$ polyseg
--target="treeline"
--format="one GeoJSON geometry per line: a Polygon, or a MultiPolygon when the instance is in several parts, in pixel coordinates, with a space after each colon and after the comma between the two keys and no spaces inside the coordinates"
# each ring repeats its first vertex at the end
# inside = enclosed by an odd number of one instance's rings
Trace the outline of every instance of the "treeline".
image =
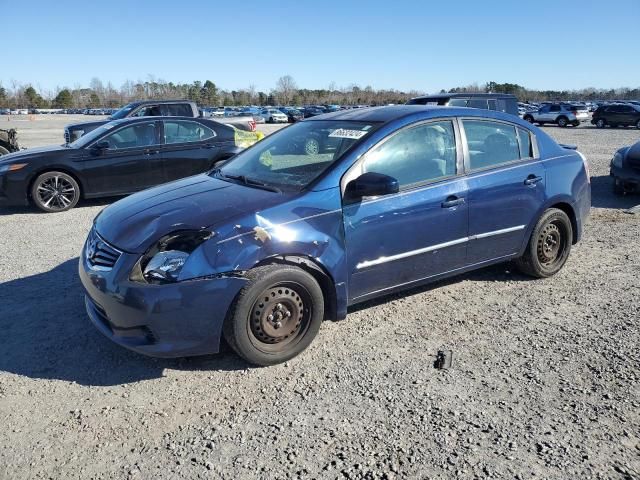
{"type": "MultiPolygon", "coordinates": [[[[210,80],[182,84],[153,79],[138,82],[126,81],[120,88],[116,88],[109,82],[105,84],[98,78],[94,78],[88,87],[57,88],[53,91],[44,91],[31,85],[12,82],[11,86],[0,85],[0,107],[8,108],[114,108],[136,100],[159,99],[190,99],[202,106],[272,105],[338,104],[345,105],[381,105],[405,103],[408,99],[423,94],[418,91],[376,90],[370,86],[362,87],[355,85],[340,89],[333,84],[324,89],[311,89],[299,88],[293,78],[287,75],[280,78],[275,87],[268,92],[259,91],[253,86],[236,90],[220,89],[210,80]]],[[[515,94],[520,101],[571,100],[608,100],[640,98],[640,88],[595,89],[591,88],[576,90],[533,90],[517,84],[490,82],[451,88],[448,92],[490,92],[515,94]]]]}

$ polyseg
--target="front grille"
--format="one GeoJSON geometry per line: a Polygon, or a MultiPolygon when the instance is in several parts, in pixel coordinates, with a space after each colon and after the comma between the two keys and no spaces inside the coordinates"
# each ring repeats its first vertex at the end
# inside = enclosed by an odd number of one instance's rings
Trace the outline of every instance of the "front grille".
{"type": "Polygon", "coordinates": [[[85,247],[85,254],[87,261],[91,267],[97,270],[111,270],[120,256],[123,253],[111,246],[106,242],[92,229],[87,239],[85,247]]]}
{"type": "Polygon", "coordinates": [[[65,129],[64,132],[64,138],[66,143],[70,143],[71,142],[70,137],[70,133],[68,129],[65,129]]]}

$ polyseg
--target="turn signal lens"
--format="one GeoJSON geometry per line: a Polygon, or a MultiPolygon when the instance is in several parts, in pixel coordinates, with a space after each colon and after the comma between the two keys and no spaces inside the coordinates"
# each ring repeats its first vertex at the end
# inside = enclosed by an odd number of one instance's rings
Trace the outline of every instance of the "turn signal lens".
{"type": "Polygon", "coordinates": [[[16,171],[21,169],[28,165],[27,163],[22,163],[18,164],[12,164],[1,166],[0,167],[0,172],[5,172],[16,171]]]}

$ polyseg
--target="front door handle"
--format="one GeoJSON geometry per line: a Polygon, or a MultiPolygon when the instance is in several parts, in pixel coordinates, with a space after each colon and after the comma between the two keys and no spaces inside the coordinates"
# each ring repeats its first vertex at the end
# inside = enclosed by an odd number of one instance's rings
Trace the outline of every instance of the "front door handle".
{"type": "Polygon", "coordinates": [[[532,174],[525,179],[524,184],[529,186],[534,185],[539,182],[542,181],[543,178],[540,176],[536,176],[532,174]]]}
{"type": "Polygon", "coordinates": [[[145,149],[144,152],[145,155],[154,155],[160,153],[159,150],[151,149],[145,149]]]}
{"type": "Polygon", "coordinates": [[[464,204],[465,203],[465,199],[463,197],[449,196],[445,201],[441,203],[442,208],[449,208],[464,204]]]}
{"type": "Polygon", "coordinates": [[[209,149],[214,149],[216,146],[213,144],[206,144],[205,143],[204,148],[209,149]]]}

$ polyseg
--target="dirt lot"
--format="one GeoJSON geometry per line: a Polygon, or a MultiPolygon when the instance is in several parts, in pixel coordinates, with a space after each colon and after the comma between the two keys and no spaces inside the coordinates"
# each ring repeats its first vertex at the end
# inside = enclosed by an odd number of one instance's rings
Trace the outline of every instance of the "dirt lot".
{"type": "MultiPolygon", "coordinates": [[[[144,358],[109,343],[89,323],[84,312],[81,288],[76,275],[78,255],[93,218],[109,201],[83,203],[72,211],[48,216],[27,208],[0,210],[0,478],[451,478],[640,479],[640,364],[638,319],[640,311],[640,215],[625,214],[624,209],[640,202],[640,196],[617,198],[612,195],[607,163],[616,148],[640,139],[639,130],[598,130],[589,127],[545,129],[559,141],[578,144],[591,163],[594,207],[582,243],[575,247],[566,268],[553,279],[531,281],[505,264],[353,308],[345,322],[326,323],[309,351],[286,364],[268,368],[250,368],[231,353],[202,358],[166,361],[144,358]],[[433,356],[441,346],[454,350],[454,368],[442,371],[432,368],[433,356]]],[[[63,124],[74,118],[49,116],[15,123],[25,147],[61,141],[63,124]]]]}

